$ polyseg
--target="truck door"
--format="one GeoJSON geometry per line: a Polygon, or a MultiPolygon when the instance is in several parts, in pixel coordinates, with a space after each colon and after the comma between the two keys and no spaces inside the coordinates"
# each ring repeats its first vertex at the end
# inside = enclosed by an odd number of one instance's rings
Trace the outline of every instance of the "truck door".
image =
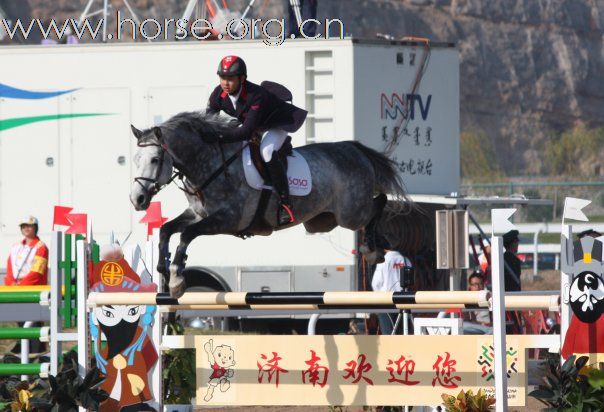
{"type": "Polygon", "coordinates": [[[34,100],[30,99],[15,99],[1,98],[0,106],[0,231],[3,235],[20,236],[19,221],[29,215],[34,215],[39,219],[41,233],[50,231],[52,220],[52,207],[48,206],[57,203],[59,196],[59,161],[58,157],[59,123],[55,117],[58,113],[58,102],[56,98],[34,100]]]}
{"type": "Polygon", "coordinates": [[[130,129],[130,91],[126,88],[87,88],[75,92],[68,107],[72,114],[91,114],[88,116],[71,119],[71,143],[72,151],[71,174],[71,204],[79,211],[89,214],[95,232],[107,233],[113,230],[120,232],[129,230],[131,219],[132,208],[129,199],[130,188],[132,180],[130,169],[131,156],[130,145],[134,139],[130,129]]]}

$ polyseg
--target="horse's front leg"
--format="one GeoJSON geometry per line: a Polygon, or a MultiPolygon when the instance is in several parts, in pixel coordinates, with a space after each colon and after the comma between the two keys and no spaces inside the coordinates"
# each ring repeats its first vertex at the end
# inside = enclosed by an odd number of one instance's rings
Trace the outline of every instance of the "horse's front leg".
{"type": "Polygon", "coordinates": [[[224,214],[219,213],[215,213],[200,221],[192,224],[184,229],[181,234],[181,239],[170,267],[170,277],[169,286],[171,298],[179,298],[184,294],[186,287],[184,276],[182,275],[185,265],[187,257],[186,252],[188,247],[192,240],[201,235],[211,235],[232,233],[235,219],[224,214]]]}
{"type": "Polygon", "coordinates": [[[170,255],[169,250],[169,242],[172,235],[183,231],[188,226],[192,224],[199,219],[195,212],[190,208],[189,208],[175,218],[163,224],[160,229],[159,244],[159,255],[157,271],[163,275],[164,281],[164,285],[167,285],[169,280],[170,255]]]}

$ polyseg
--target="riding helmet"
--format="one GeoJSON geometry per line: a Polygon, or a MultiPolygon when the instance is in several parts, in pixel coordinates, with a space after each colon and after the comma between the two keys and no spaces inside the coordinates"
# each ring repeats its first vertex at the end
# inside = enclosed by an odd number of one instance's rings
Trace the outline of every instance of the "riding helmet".
{"type": "Polygon", "coordinates": [[[223,58],[220,62],[218,67],[217,74],[223,76],[232,76],[247,75],[247,70],[245,62],[240,57],[231,55],[223,58]]]}

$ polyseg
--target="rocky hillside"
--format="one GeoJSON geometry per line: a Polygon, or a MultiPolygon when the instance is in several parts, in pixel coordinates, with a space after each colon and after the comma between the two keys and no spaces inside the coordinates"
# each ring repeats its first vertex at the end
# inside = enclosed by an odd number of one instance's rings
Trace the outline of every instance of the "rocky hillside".
{"type": "MultiPolygon", "coordinates": [[[[604,47],[603,43],[604,13],[604,0],[319,0],[318,18],[339,18],[344,22],[346,32],[359,37],[373,37],[378,33],[386,33],[397,37],[409,35],[424,36],[437,41],[453,41],[458,44],[461,60],[461,109],[462,129],[467,130],[474,128],[484,130],[493,143],[502,169],[508,174],[531,174],[544,172],[542,154],[551,136],[583,123],[590,127],[604,126],[604,47]]],[[[0,0],[0,5],[6,12],[43,18],[62,18],[80,14],[85,1],[61,0],[31,0],[19,2],[0,0]]],[[[178,16],[186,6],[186,1],[131,0],[143,17],[178,16]]],[[[283,15],[284,2],[280,0],[256,0],[255,14],[266,17],[283,15]]],[[[242,10],[248,1],[228,0],[234,9],[242,10]]],[[[113,1],[117,8],[123,8],[122,1],[113,1]]]]}

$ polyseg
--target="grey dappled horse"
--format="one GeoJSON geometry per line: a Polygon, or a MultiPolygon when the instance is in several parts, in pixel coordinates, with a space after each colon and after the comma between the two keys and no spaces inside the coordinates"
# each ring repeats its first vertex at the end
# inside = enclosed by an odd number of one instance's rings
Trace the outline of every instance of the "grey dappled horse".
{"type": "Polygon", "coordinates": [[[199,112],[177,114],[159,126],[142,131],[132,127],[139,149],[134,158],[138,169],[132,188],[130,198],[136,210],[146,210],[154,195],[164,186],[174,180],[177,171],[183,177],[183,188],[190,205],[184,212],[161,227],[160,234],[158,271],[164,275],[173,297],[181,297],[186,287],[182,273],[186,260],[186,250],[191,241],[201,235],[269,235],[275,230],[303,223],[308,233],[327,232],[338,226],[353,230],[366,229],[366,244],[362,249],[369,261],[376,261],[383,257],[375,248],[374,228],[386,202],[386,193],[405,199],[404,189],[392,161],[385,156],[357,142],[350,141],[310,144],[295,149],[307,160],[312,176],[312,191],[305,197],[292,196],[296,222],[277,228],[277,197],[272,195],[263,215],[263,224],[250,227],[258,208],[261,191],[251,188],[246,182],[240,154],[244,143],[216,143],[216,136],[222,131],[239,125],[236,119],[199,112]],[[170,236],[181,231],[180,243],[170,264],[169,244],[170,236]],[[234,161],[225,167],[229,160],[234,161]]]}

